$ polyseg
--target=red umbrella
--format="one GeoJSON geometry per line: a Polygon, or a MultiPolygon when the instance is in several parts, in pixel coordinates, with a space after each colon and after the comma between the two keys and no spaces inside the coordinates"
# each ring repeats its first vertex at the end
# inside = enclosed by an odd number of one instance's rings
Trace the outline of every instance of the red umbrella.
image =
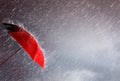
{"type": "Polygon", "coordinates": [[[11,35],[19,44],[27,53],[32,59],[36,62],[43,68],[44,68],[44,55],[42,50],[37,41],[32,34],[31,34],[22,27],[20,27],[16,25],[5,23],[3,23],[6,27],[8,31],[9,35],[11,35]]]}

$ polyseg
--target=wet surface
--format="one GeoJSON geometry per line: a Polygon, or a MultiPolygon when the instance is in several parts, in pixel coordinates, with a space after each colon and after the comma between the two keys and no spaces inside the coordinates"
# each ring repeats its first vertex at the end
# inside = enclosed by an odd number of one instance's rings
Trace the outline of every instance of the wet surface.
{"type": "Polygon", "coordinates": [[[13,24],[21,25],[35,36],[44,50],[46,62],[44,70],[35,63],[31,59],[26,53],[22,48],[15,56],[14,56],[5,63],[0,66],[0,81],[119,81],[120,79],[119,74],[120,76],[120,64],[119,60],[120,56],[120,27],[120,0],[24,0],[20,1],[16,0],[0,0],[0,62],[4,61],[8,57],[16,52],[20,47],[8,34],[2,22],[15,23],[13,24]]]}

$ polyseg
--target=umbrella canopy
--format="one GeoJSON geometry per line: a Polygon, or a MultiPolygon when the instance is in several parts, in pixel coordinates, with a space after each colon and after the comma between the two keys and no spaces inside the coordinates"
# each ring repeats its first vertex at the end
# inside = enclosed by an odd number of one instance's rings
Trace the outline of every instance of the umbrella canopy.
{"type": "Polygon", "coordinates": [[[22,27],[20,27],[16,25],[5,23],[3,23],[6,27],[8,31],[9,35],[11,35],[19,44],[19,45],[23,47],[23,48],[31,58],[43,68],[44,68],[44,55],[42,50],[37,41],[32,34],[31,34],[22,27]]]}

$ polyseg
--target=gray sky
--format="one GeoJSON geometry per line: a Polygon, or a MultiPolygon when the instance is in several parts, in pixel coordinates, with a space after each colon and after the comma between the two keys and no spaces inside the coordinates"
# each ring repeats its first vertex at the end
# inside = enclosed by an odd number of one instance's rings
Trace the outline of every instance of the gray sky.
{"type": "MultiPolygon", "coordinates": [[[[31,60],[29,56],[22,50],[15,56],[10,59],[7,63],[0,67],[0,80],[5,81],[119,81],[120,79],[119,74],[120,76],[120,64],[119,60],[120,56],[120,33],[119,28],[120,22],[119,18],[120,18],[120,0],[33,0],[25,0],[21,1],[13,0],[0,0],[0,18],[1,16],[0,22],[5,22],[14,23],[20,25],[22,25],[29,31],[37,38],[45,53],[45,58],[46,62],[45,65],[45,69],[43,70],[35,63],[31,60]]],[[[11,39],[9,35],[6,32],[4,26],[0,24],[0,57],[2,61],[8,56],[16,51],[19,46],[15,41],[11,39]]]]}

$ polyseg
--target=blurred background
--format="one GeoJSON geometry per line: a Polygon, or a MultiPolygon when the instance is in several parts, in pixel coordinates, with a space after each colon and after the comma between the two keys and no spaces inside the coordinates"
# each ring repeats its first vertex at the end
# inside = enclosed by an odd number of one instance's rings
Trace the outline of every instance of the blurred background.
{"type": "Polygon", "coordinates": [[[44,51],[45,59],[45,69],[43,69],[38,65],[34,62],[30,58],[23,49],[5,63],[0,66],[0,81],[119,81],[120,79],[119,74],[120,76],[120,60],[119,62],[120,56],[120,18],[120,0],[0,0],[0,62],[4,61],[8,57],[16,52],[20,47],[17,42],[16,42],[8,35],[6,30],[2,22],[13,23],[17,25],[21,25],[35,36],[39,42],[44,51]]]}

